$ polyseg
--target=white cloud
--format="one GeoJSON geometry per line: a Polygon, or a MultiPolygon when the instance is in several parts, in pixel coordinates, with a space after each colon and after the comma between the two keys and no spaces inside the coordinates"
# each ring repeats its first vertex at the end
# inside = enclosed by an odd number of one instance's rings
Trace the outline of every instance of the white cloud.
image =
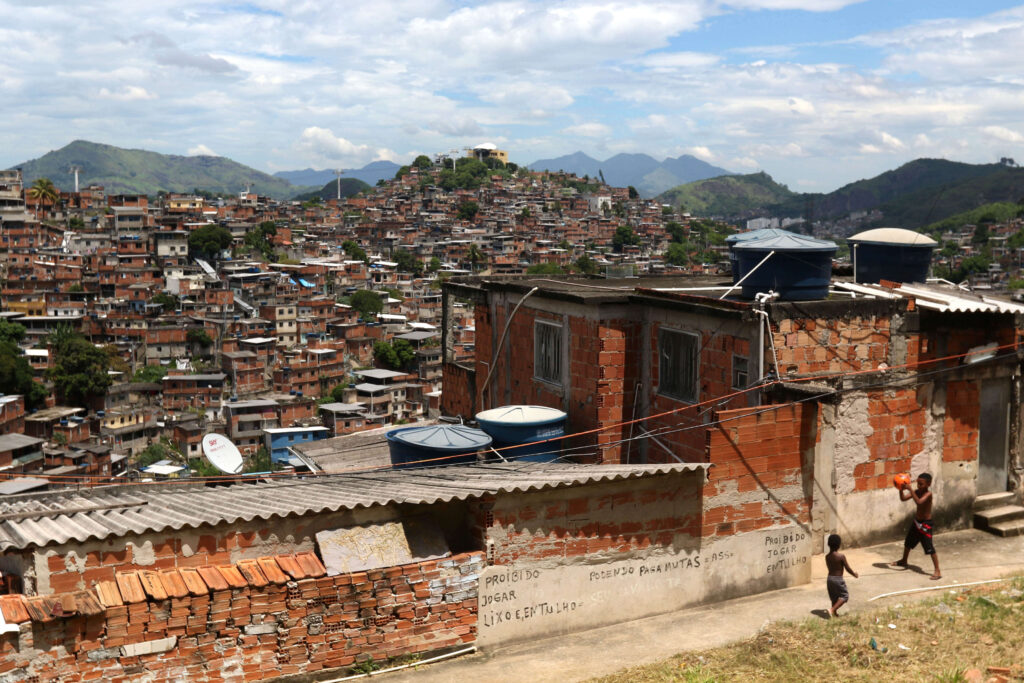
{"type": "Polygon", "coordinates": [[[694,146],[686,149],[685,152],[699,159],[710,162],[714,160],[715,156],[709,148],[705,146],[694,146]]]}
{"type": "Polygon", "coordinates": [[[374,149],[367,145],[361,145],[355,144],[344,138],[336,136],[331,130],[313,126],[303,130],[297,146],[309,157],[322,162],[341,162],[351,165],[360,165],[376,160],[396,160],[397,156],[390,150],[384,148],[374,149]]]}
{"type": "Polygon", "coordinates": [[[189,156],[219,156],[215,152],[205,145],[201,143],[188,149],[187,154],[189,156]]]}
{"type": "Polygon", "coordinates": [[[103,99],[126,102],[127,101],[150,100],[158,98],[155,94],[148,92],[145,88],[138,86],[126,86],[119,89],[114,90],[104,87],[99,90],[98,96],[103,99]]]}
{"type": "Polygon", "coordinates": [[[982,129],[984,133],[992,138],[1003,142],[1016,143],[1024,142],[1024,136],[1013,130],[1000,126],[987,126],[982,129]]]}
{"type": "Polygon", "coordinates": [[[582,123],[567,127],[562,130],[563,134],[571,135],[594,138],[604,138],[608,137],[612,134],[612,130],[609,126],[599,123],[591,122],[589,123],[582,123]]]}

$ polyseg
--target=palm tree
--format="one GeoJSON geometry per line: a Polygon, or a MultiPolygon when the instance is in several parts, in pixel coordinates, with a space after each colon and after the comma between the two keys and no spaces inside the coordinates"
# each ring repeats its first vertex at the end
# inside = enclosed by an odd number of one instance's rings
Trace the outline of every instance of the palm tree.
{"type": "Polygon", "coordinates": [[[476,244],[471,244],[468,251],[467,257],[471,264],[473,270],[476,270],[478,263],[484,259],[484,256],[476,244]]]}
{"type": "Polygon", "coordinates": [[[38,209],[42,208],[44,204],[56,205],[60,197],[59,191],[54,184],[49,178],[42,177],[35,180],[33,184],[27,192],[27,196],[35,202],[38,209]]]}

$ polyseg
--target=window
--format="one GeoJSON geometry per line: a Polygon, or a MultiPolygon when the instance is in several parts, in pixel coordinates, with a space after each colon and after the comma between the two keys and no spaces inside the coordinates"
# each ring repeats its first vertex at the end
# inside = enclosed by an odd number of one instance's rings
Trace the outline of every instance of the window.
{"type": "Polygon", "coordinates": [[[534,374],[537,379],[560,384],[562,383],[562,327],[557,324],[538,320],[535,324],[535,331],[534,348],[535,353],[534,364],[534,374]]]}
{"type": "Polygon", "coordinates": [[[697,335],[669,329],[660,329],[658,347],[659,357],[659,394],[684,401],[695,402],[698,394],[697,377],[699,340],[697,335]]]}
{"type": "Polygon", "coordinates": [[[732,358],[732,387],[735,389],[746,389],[749,383],[748,366],[748,359],[741,356],[734,355],[732,358]]]}

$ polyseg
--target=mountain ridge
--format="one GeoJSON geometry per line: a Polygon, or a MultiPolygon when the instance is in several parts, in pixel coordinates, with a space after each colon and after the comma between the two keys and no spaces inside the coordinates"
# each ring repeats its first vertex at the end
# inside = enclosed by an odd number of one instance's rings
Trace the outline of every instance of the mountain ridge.
{"type": "Polygon", "coordinates": [[[660,162],[650,155],[642,153],[619,153],[601,162],[580,150],[568,155],[535,161],[527,166],[532,170],[564,171],[583,176],[598,177],[603,173],[606,182],[614,186],[634,186],[642,196],[650,197],[682,184],[719,176],[731,175],[730,171],[710,164],[690,155],[682,155],[676,158],[669,157],[660,162]]]}

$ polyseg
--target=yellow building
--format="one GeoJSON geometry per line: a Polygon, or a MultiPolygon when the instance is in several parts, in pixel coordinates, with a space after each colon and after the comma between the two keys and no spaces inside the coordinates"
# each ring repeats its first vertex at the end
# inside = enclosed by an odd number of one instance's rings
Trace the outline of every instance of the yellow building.
{"type": "Polygon", "coordinates": [[[472,157],[482,161],[488,158],[493,158],[507,165],[508,161],[508,152],[499,149],[492,143],[483,143],[467,151],[467,157],[472,157]]]}

